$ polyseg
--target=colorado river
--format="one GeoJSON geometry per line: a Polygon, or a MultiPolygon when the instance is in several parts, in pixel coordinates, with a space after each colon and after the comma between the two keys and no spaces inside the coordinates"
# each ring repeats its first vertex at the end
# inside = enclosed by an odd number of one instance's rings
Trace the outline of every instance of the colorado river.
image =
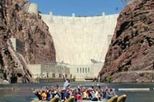
{"type": "MultiPolygon", "coordinates": [[[[154,83],[139,83],[141,84],[133,83],[119,83],[109,84],[103,83],[85,82],[72,82],[71,85],[72,87],[76,87],[79,83],[82,86],[95,86],[99,84],[101,86],[106,86],[111,87],[115,89],[117,94],[119,95],[123,94],[127,94],[128,98],[127,98],[126,102],[153,102],[154,100],[154,83]]],[[[4,85],[0,85],[0,102],[29,102],[35,97],[32,92],[32,90],[36,88],[40,88],[44,86],[55,86],[57,83],[60,86],[64,85],[63,84],[62,82],[59,82],[55,83],[49,83],[31,84],[18,84],[4,85]]]]}

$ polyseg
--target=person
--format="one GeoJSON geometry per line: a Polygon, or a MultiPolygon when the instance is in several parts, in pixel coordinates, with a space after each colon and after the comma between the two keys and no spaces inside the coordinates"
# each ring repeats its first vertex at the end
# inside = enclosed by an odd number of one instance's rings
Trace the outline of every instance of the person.
{"type": "Polygon", "coordinates": [[[51,90],[47,90],[47,101],[50,101],[52,97],[52,95],[51,90]]]}
{"type": "Polygon", "coordinates": [[[70,85],[70,83],[69,79],[66,79],[64,83],[63,88],[67,89],[70,85]]]}
{"type": "Polygon", "coordinates": [[[46,101],[47,97],[47,95],[46,91],[43,90],[41,94],[42,100],[45,101],[46,101]]]}
{"type": "Polygon", "coordinates": [[[98,101],[98,99],[97,99],[95,90],[92,90],[91,93],[91,101],[98,101]]]}
{"type": "Polygon", "coordinates": [[[37,96],[37,98],[40,100],[42,100],[41,92],[42,93],[40,90],[36,90],[32,92],[37,96]]]}
{"type": "Polygon", "coordinates": [[[109,99],[117,94],[115,92],[112,88],[108,88],[106,94],[107,97],[105,98],[109,99]]]}
{"type": "Polygon", "coordinates": [[[77,93],[75,97],[77,101],[78,102],[82,102],[82,97],[80,91],[77,91],[77,93]]]}
{"type": "Polygon", "coordinates": [[[70,87],[70,80],[65,78],[64,75],[63,76],[65,80],[64,85],[63,83],[63,88],[66,89],[69,87],[70,87]]]}

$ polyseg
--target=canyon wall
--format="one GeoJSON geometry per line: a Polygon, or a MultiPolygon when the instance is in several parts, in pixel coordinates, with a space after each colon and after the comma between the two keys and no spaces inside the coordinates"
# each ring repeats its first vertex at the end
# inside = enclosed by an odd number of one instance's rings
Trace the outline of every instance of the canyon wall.
{"type": "Polygon", "coordinates": [[[32,82],[32,76],[28,69],[27,64],[44,63],[54,63],[56,62],[55,51],[53,41],[51,36],[49,33],[47,25],[41,20],[41,16],[37,13],[30,9],[29,10],[30,4],[25,0],[1,0],[0,3],[0,82],[13,83],[23,83],[32,82]],[[12,37],[17,39],[20,43],[18,44],[23,45],[18,47],[19,51],[15,52],[17,51],[13,48],[10,38],[11,40],[12,37]],[[31,10],[32,12],[29,11],[31,10]]]}
{"type": "Polygon", "coordinates": [[[6,9],[7,17],[7,23],[9,27],[13,37],[14,37],[24,46],[17,46],[19,50],[18,51],[23,55],[25,59],[28,64],[39,64],[50,63],[54,63],[56,62],[56,58],[55,55],[56,55],[53,41],[51,35],[48,30],[48,26],[43,22],[40,15],[39,15],[37,10],[34,4],[31,4],[29,3],[25,0],[6,0],[8,1],[7,6],[8,4],[8,8],[6,9]]]}
{"type": "Polygon", "coordinates": [[[105,64],[99,75],[100,75],[100,77],[101,81],[122,82],[153,82],[154,80],[154,1],[152,0],[135,0],[126,6],[124,10],[120,13],[115,31],[105,59],[105,64]]]}

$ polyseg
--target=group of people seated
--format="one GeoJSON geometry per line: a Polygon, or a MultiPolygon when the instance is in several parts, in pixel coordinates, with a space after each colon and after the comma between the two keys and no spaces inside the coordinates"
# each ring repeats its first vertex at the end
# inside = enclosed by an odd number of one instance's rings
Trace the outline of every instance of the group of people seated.
{"type": "Polygon", "coordinates": [[[34,93],[37,97],[39,100],[48,101],[53,100],[51,99],[56,98],[62,101],[64,101],[68,100],[68,99],[73,97],[74,101],[77,102],[82,102],[82,100],[83,100],[100,101],[104,99],[109,99],[117,94],[115,92],[112,88],[97,86],[94,87],[94,86],[89,87],[79,86],[75,88],[71,88],[70,85],[69,81],[65,81],[64,86],[62,87],[60,87],[57,85],[53,87],[48,87],[40,89],[35,90],[34,93]]]}

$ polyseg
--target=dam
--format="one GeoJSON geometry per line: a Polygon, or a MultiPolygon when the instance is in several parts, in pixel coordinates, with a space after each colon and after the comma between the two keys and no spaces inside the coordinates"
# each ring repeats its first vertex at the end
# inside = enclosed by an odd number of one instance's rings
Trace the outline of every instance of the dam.
{"type": "Polygon", "coordinates": [[[49,29],[54,41],[56,52],[56,58],[57,62],[62,62],[68,64],[70,71],[77,79],[82,80],[85,78],[96,77],[101,69],[103,65],[108,48],[109,45],[111,41],[117,21],[118,14],[109,15],[105,15],[105,13],[100,14],[102,15],[96,16],[88,16],[84,17],[80,16],[75,16],[74,12],[71,16],[56,16],[51,12],[48,14],[41,14],[41,16],[44,22],[48,25],[49,29]]]}
{"type": "MultiPolygon", "coordinates": [[[[52,77],[56,78],[60,77],[64,74],[73,78],[77,81],[83,81],[86,79],[92,79],[97,78],[99,71],[102,69],[107,51],[114,33],[114,30],[116,26],[118,14],[116,14],[106,15],[103,11],[103,13],[97,16],[77,16],[73,13],[72,12],[72,16],[61,16],[55,15],[51,12],[48,13],[50,14],[44,14],[40,13],[40,15],[42,19],[47,25],[49,27],[49,31],[53,39],[54,44],[56,52],[56,63],[48,63],[33,65],[28,65],[30,70],[32,73],[34,78],[41,77],[52,77]],[[61,69],[65,69],[70,71],[57,71],[61,69]],[[60,67],[56,70],[57,66],[60,67]],[[47,70],[50,69],[52,70],[47,70]]],[[[29,5],[29,13],[36,14],[36,15],[39,13],[37,4],[33,3],[29,5]]],[[[21,45],[18,41],[19,40],[12,40],[14,46],[18,53],[19,52],[18,50],[21,45]]]]}
{"type": "Polygon", "coordinates": [[[105,15],[105,13],[101,13],[103,14],[99,16],[85,17],[81,17],[77,16],[76,18],[75,14],[72,14],[72,16],[56,16],[51,13],[51,12],[48,14],[41,14],[42,18],[47,25],[49,26],[49,30],[52,35],[54,41],[56,52],[56,57],[58,62],[62,62],[67,63],[73,65],[82,65],[91,64],[91,59],[93,59],[99,62],[104,62],[104,59],[114,31],[117,21],[118,14],[109,15],[105,15]]]}

